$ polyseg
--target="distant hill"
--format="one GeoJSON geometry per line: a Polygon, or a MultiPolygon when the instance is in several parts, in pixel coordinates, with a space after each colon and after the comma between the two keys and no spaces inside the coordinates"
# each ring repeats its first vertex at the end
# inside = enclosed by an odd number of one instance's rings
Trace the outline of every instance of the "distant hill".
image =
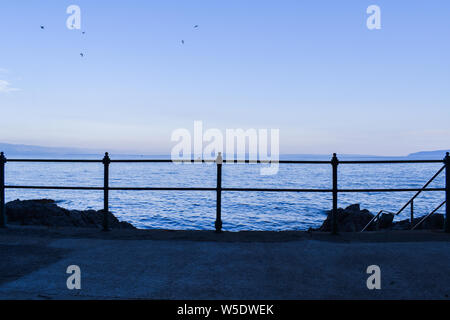
{"type": "Polygon", "coordinates": [[[43,155],[71,155],[96,154],[100,154],[102,153],[96,150],[76,148],[56,147],[49,147],[28,145],[14,144],[0,143],[0,151],[4,152],[7,157],[16,156],[24,156],[31,155],[29,156],[43,155]]]}
{"type": "Polygon", "coordinates": [[[435,160],[433,159],[438,159],[440,160],[444,158],[446,154],[446,152],[450,152],[450,150],[439,150],[435,151],[423,151],[415,153],[409,154],[408,157],[413,158],[426,159],[435,160]]]}
{"type": "Polygon", "coordinates": [[[52,147],[29,145],[0,143],[0,152],[4,152],[7,158],[34,158],[38,157],[47,158],[72,158],[81,159],[86,158],[90,159],[92,158],[97,159],[103,157],[105,150],[109,152],[111,156],[119,156],[123,158],[141,158],[145,157],[152,158],[167,158],[170,156],[148,155],[144,155],[137,153],[125,153],[125,152],[112,149],[103,150],[83,148],[59,147],[52,147]]]}

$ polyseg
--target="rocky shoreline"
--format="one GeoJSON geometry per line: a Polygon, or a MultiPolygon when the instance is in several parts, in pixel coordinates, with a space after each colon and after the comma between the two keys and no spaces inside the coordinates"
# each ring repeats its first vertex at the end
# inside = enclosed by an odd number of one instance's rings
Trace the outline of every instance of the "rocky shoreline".
{"type": "MultiPolygon", "coordinates": [[[[375,216],[366,209],[361,210],[359,204],[353,204],[344,209],[339,208],[337,212],[337,218],[338,230],[342,232],[360,232],[375,216]]],[[[367,231],[386,230],[411,230],[411,224],[409,219],[393,222],[394,214],[383,213],[377,221],[372,223],[367,229],[367,231]]],[[[440,214],[434,214],[428,218],[415,229],[420,230],[438,230],[444,228],[444,215],[440,214]]],[[[316,231],[331,231],[332,221],[332,212],[331,210],[326,213],[328,214],[326,219],[320,228],[313,230],[316,231]]],[[[421,221],[423,217],[418,217],[413,219],[413,226],[414,226],[421,221]]]]}
{"type": "MultiPolygon", "coordinates": [[[[17,200],[6,203],[6,213],[8,223],[19,225],[29,225],[57,227],[101,228],[103,220],[103,210],[69,210],[58,206],[56,200],[46,199],[38,200],[17,200]]],[[[344,208],[338,208],[337,217],[338,230],[341,232],[360,232],[375,216],[366,209],[361,210],[359,203],[344,208]]],[[[395,215],[391,214],[383,214],[377,222],[372,223],[367,230],[369,231],[382,230],[409,230],[411,227],[409,220],[393,221],[395,215]]],[[[444,216],[441,214],[434,214],[417,227],[418,230],[436,230],[443,229],[444,223],[444,216]]],[[[137,229],[131,224],[124,221],[120,221],[109,211],[108,216],[109,227],[113,229],[137,229]]],[[[331,232],[331,211],[327,211],[327,219],[323,222],[322,226],[316,229],[310,229],[310,231],[331,232]]],[[[423,217],[414,218],[413,224],[416,225],[423,217]]]]}
{"type": "MultiPolygon", "coordinates": [[[[71,227],[94,228],[102,228],[103,218],[103,211],[89,210],[69,210],[58,206],[56,200],[46,199],[38,200],[17,200],[6,203],[6,210],[7,220],[9,224],[28,225],[35,225],[57,227],[71,227]]],[[[133,225],[127,222],[120,221],[110,212],[108,212],[108,219],[109,227],[115,229],[136,229],[133,225]]]]}

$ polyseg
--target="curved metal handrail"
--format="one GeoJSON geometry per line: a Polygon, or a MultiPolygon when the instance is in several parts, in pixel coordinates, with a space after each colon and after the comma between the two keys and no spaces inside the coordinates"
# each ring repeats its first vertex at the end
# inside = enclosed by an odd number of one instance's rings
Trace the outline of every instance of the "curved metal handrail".
{"type": "Polygon", "coordinates": [[[424,185],[420,191],[418,191],[405,205],[394,215],[398,215],[405,210],[408,206],[409,205],[425,190],[446,167],[445,164],[428,182],[424,185]]]}
{"type": "Polygon", "coordinates": [[[380,215],[380,214],[384,213],[393,214],[395,215],[396,214],[385,210],[381,210],[378,214],[371,219],[371,221],[359,232],[364,232],[380,215]]]}
{"type": "Polygon", "coordinates": [[[410,229],[413,230],[415,229],[421,224],[428,218],[438,211],[446,202],[447,201],[443,201],[439,206],[430,213],[424,217],[413,227],[410,229]]]}
{"type": "MultiPolygon", "coordinates": [[[[446,165],[444,165],[441,169],[437,171],[435,175],[412,197],[397,213],[393,213],[385,210],[381,210],[377,215],[373,217],[369,223],[360,231],[363,232],[383,213],[386,213],[393,214],[396,216],[398,215],[405,210],[408,206],[413,204],[415,199],[424,191],[425,191],[430,184],[443,172],[446,167],[446,165]]],[[[433,214],[442,207],[445,203],[445,200],[440,206],[431,213],[424,217],[412,230],[422,223],[423,221],[433,214]]],[[[413,220],[412,222],[411,220],[411,226],[412,224],[413,220]]]]}

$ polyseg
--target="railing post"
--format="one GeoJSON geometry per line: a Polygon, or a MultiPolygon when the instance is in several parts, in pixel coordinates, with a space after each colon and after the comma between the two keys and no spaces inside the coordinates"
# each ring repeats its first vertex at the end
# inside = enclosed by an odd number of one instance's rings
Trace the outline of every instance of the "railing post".
{"type": "Polygon", "coordinates": [[[103,162],[104,168],[104,198],[103,219],[103,231],[109,231],[108,219],[109,205],[109,166],[111,162],[108,152],[106,152],[102,162],[103,162]]]}
{"type": "Polygon", "coordinates": [[[336,235],[338,232],[337,222],[338,200],[338,169],[339,161],[337,157],[336,153],[334,153],[331,162],[332,166],[333,178],[333,189],[332,187],[333,199],[332,220],[332,234],[336,235]]]}
{"type": "Polygon", "coordinates": [[[221,153],[222,152],[219,152],[216,160],[217,170],[217,182],[216,193],[217,191],[216,198],[216,216],[215,227],[216,233],[218,233],[222,232],[221,208],[221,204],[222,182],[222,167],[223,159],[221,153]]]}
{"type": "Polygon", "coordinates": [[[450,182],[450,156],[448,151],[444,160],[444,161],[446,169],[446,205],[445,226],[445,231],[446,233],[450,233],[450,182]]]}
{"type": "Polygon", "coordinates": [[[412,200],[410,206],[411,211],[410,212],[410,222],[411,230],[414,226],[414,200],[412,200]]]}
{"type": "Polygon", "coordinates": [[[5,157],[3,152],[1,152],[0,155],[0,227],[4,228],[5,226],[6,228],[6,218],[5,199],[5,171],[6,157],[5,157]]]}

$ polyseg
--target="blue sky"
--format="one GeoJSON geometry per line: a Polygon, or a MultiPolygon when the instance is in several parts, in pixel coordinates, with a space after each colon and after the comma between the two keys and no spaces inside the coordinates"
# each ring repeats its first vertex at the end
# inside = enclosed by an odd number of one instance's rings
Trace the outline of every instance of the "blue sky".
{"type": "Polygon", "coordinates": [[[194,120],[202,120],[205,128],[280,128],[280,153],[347,153],[389,155],[401,155],[417,151],[449,148],[450,128],[450,2],[446,0],[415,1],[313,0],[252,1],[248,0],[132,1],[49,1],[2,0],[0,6],[0,142],[111,149],[161,154],[171,152],[171,132],[178,128],[192,129],[194,120]],[[82,31],[66,29],[66,8],[73,3],[81,7],[82,31]],[[373,4],[380,6],[382,15],[382,30],[368,30],[366,8],[373,4]]]}

